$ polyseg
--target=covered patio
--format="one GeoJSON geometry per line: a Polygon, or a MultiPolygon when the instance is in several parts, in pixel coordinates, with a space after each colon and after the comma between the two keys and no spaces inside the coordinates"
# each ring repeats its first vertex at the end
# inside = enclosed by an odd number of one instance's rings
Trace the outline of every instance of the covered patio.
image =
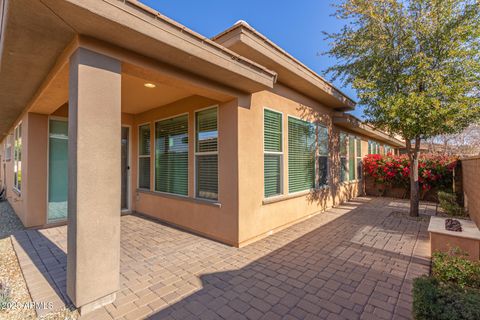
{"type": "MultiPolygon", "coordinates": [[[[321,213],[241,249],[231,247],[174,228],[142,216],[130,215],[121,217],[120,288],[115,302],[82,317],[82,319],[140,319],[148,317],[155,319],[303,319],[364,319],[409,319],[411,315],[411,287],[413,278],[428,273],[430,264],[427,233],[428,217],[413,219],[407,216],[408,203],[402,200],[383,198],[357,198],[336,208],[321,213]]],[[[26,230],[15,233],[12,240],[33,301],[54,301],[56,308],[71,304],[66,293],[67,228],[63,226],[42,230],[26,230]]],[[[428,215],[434,213],[434,207],[422,204],[423,213],[428,215]]],[[[38,310],[39,314],[49,310],[38,310]]]]}

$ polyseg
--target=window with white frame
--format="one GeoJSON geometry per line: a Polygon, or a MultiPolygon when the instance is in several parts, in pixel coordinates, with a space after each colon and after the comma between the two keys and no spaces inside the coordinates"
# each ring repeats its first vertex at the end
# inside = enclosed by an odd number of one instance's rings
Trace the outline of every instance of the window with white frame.
{"type": "Polygon", "coordinates": [[[283,151],[283,123],[282,125],[283,118],[282,113],[276,112],[268,109],[264,109],[264,194],[265,198],[283,194],[282,187],[283,151]]]}
{"type": "Polygon", "coordinates": [[[211,200],[218,200],[218,106],[204,110],[198,111],[195,114],[195,127],[196,131],[195,136],[196,140],[195,151],[195,159],[196,163],[195,167],[196,175],[196,197],[211,200]]]}
{"type": "Polygon", "coordinates": [[[187,196],[188,194],[188,159],[189,151],[188,128],[188,115],[186,114],[155,122],[155,191],[187,196]]]}
{"type": "Polygon", "coordinates": [[[288,165],[289,173],[288,175],[289,193],[291,193],[308,190],[315,188],[315,133],[315,127],[312,123],[292,117],[288,117],[288,165]]]}
{"type": "Polygon", "coordinates": [[[362,152],[362,140],[358,137],[356,137],[356,161],[357,175],[357,179],[362,179],[363,175],[363,171],[362,152]]]}
{"type": "Polygon", "coordinates": [[[349,177],[349,181],[354,181],[356,178],[356,173],[355,166],[356,168],[355,149],[355,138],[353,135],[349,135],[348,138],[348,157],[349,159],[348,163],[349,177]]]}
{"type": "Polygon", "coordinates": [[[328,170],[329,148],[329,135],[328,128],[323,125],[318,125],[318,165],[319,179],[318,183],[319,187],[328,186],[328,170]]]}
{"type": "Polygon", "coordinates": [[[22,183],[22,123],[20,123],[14,130],[14,187],[17,191],[21,191],[22,183]]]}
{"type": "Polygon", "coordinates": [[[340,133],[339,144],[340,166],[340,182],[344,182],[348,181],[348,168],[347,155],[348,151],[347,142],[347,134],[343,132],[340,133]]]}
{"type": "Polygon", "coordinates": [[[139,139],[138,148],[138,188],[143,189],[150,189],[150,170],[151,154],[150,141],[151,137],[150,124],[146,124],[138,126],[138,135],[139,139]]]}

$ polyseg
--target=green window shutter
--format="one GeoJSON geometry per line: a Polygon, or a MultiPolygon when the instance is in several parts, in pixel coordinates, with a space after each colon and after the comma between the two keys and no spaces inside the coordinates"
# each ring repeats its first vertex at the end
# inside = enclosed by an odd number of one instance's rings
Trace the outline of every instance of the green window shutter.
{"type": "Polygon", "coordinates": [[[313,125],[308,122],[293,118],[288,118],[288,158],[289,180],[289,193],[302,191],[314,188],[315,176],[315,131],[313,125]]]}
{"type": "Polygon", "coordinates": [[[283,136],[282,133],[282,114],[264,108],[264,189],[264,197],[269,197],[281,194],[282,190],[281,180],[282,160],[283,156],[282,151],[283,136]]]}
{"type": "Polygon", "coordinates": [[[272,152],[282,152],[282,114],[280,113],[265,109],[264,112],[264,150],[272,152]]]}
{"type": "Polygon", "coordinates": [[[138,187],[145,189],[150,189],[150,124],[139,126],[139,147],[138,170],[138,187]]]}
{"type": "Polygon", "coordinates": [[[355,171],[356,173],[355,166],[356,168],[355,161],[355,137],[351,136],[349,136],[349,179],[350,181],[355,180],[355,171]]]}
{"type": "Polygon", "coordinates": [[[196,113],[195,125],[196,131],[195,135],[196,137],[196,197],[212,200],[218,200],[218,125],[218,107],[207,109],[196,113]]]}
{"type": "Polygon", "coordinates": [[[155,141],[156,145],[155,164],[155,190],[157,191],[188,196],[188,115],[183,115],[177,117],[157,122],[155,126],[155,141]]]}

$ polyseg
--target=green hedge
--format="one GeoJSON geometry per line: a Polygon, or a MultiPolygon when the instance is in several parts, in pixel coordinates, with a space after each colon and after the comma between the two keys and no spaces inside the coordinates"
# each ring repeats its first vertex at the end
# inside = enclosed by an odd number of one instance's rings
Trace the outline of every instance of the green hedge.
{"type": "Polygon", "coordinates": [[[462,289],[457,286],[449,284],[444,284],[432,277],[423,276],[414,280],[413,295],[413,310],[415,319],[420,320],[476,320],[480,319],[480,294],[478,290],[468,288],[462,289]]]}
{"type": "Polygon", "coordinates": [[[480,262],[469,260],[467,254],[462,252],[458,248],[454,248],[447,253],[436,252],[432,255],[432,275],[418,278],[414,280],[413,289],[413,314],[415,319],[420,320],[454,320],[459,319],[468,320],[480,320],[480,262]]]}

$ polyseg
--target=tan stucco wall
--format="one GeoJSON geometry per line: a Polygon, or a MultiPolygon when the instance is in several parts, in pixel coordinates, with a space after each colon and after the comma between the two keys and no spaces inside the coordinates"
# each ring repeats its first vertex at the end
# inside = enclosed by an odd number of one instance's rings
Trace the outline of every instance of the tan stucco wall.
{"type": "Polygon", "coordinates": [[[7,139],[3,139],[1,148],[2,152],[2,181],[4,181],[7,193],[7,199],[25,227],[33,227],[43,225],[46,216],[47,178],[47,158],[48,122],[46,116],[32,113],[27,113],[20,119],[15,124],[10,131],[12,146],[12,153],[10,161],[5,161],[5,156],[3,152],[7,139]],[[13,130],[21,121],[22,125],[22,157],[21,161],[22,175],[21,193],[14,190],[14,156],[13,145],[14,143],[13,130]],[[5,164],[5,173],[3,173],[3,164],[5,164]]]}
{"type": "Polygon", "coordinates": [[[219,125],[219,194],[218,205],[194,199],[194,115],[194,111],[218,104],[215,101],[197,96],[193,96],[168,105],[157,108],[135,116],[135,125],[132,133],[132,190],[136,190],[137,186],[138,125],[150,123],[151,131],[151,188],[150,192],[139,191],[133,192],[133,210],[168,222],[181,227],[235,246],[238,235],[238,226],[237,217],[238,207],[237,184],[238,177],[237,170],[237,149],[236,145],[237,109],[238,104],[236,100],[219,105],[218,121],[219,125]],[[189,186],[188,197],[172,196],[154,192],[154,139],[155,121],[186,113],[189,115],[189,186]]]}
{"type": "MultiPolygon", "coordinates": [[[[338,144],[339,130],[332,125],[332,110],[327,108],[312,100],[277,83],[273,91],[263,91],[253,95],[250,108],[238,108],[239,170],[239,244],[244,245],[278,230],[290,224],[331,207],[359,194],[362,184],[354,182],[339,184],[340,171],[339,167],[338,144]],[[330,177],[329,188],[315,193],[306,192],[288,195],[288,115],[310,121],[318,121],[324,124],[329,128],[330,136],[330,177]],[[264,204],[263,163],[264,156],[263,149],[263,111],[265,107],[283,113],[283,194],[284,198],[279,201],[264,204]]],[[[362,153],[366,154],[368,142],[366,138],[362,144],[362,153]]]]}
{"type": "Polygon", "coordinates": [[[464,159],[461,161],[462,167],[463,185],[465,204],[468,210],[471,219],[475,221],[476,225],[480,228],[480,157],[474,157],[476,158],[464,159]]]}

